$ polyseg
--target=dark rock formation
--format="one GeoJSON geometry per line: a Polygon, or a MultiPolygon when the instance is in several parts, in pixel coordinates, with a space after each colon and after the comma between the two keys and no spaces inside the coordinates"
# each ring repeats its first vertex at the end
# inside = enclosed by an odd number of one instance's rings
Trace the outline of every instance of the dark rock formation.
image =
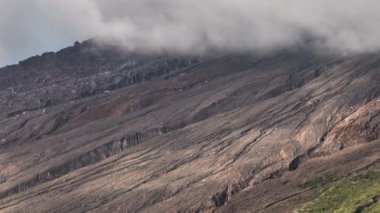
{"type": "Polygon", "coordinates": [[[347,57],[320,56],[303,49],[277,52],[265,55],[243,54],[222,54],[199,56],[148,55],[125,52],[109,46],[98,46],[89,40],[55,53],[44,53],[0,70],[0,212],[136,212],[155,212],[252,211],[275,212],[292,211],[312,198],[303,190],[297,187],[300,183],[322,175],[326,172],[347,175],[379,163],[380,99],[380,55],[372,54],[347,57]]]}

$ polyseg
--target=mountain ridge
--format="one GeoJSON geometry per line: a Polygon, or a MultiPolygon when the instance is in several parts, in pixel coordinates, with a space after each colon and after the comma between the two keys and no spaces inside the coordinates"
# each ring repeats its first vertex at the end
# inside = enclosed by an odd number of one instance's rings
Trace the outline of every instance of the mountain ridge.
{"type": "Polygon", "coordinates": [[[22,212],[28,210],[47,212],[113,212],[134,211],[149,212],[250,211],[276,212],[296,210],[313,198],[301,199],[305,192],[299,185],[330,172],[338,177],[369,170],[378,172],[379,154],[380,94],[379,79],[380,56],[376,54],[345,57],[325,56],[305,50],[283,51],[265,55],[249,54],[232,54],[208,56],[184,56],[131,54],[105,47],[99,49],[91,44],[84,42],[57,53],[46,54],[3,69],[0,85],[1,108],[0,153],[0,212],[22,212]],[[330,158],[323,170],[318,170],[315,164],[330,158]],[[301,179],[301,172],[313,174],[301,179]],[[87,47],[96,49],[95,53],[86,51],[87,47]],[[291,201],[292,198],[300,198],[299,202],[291,201]],[[348,166],[342,170],[340,163],[348,166]]]}

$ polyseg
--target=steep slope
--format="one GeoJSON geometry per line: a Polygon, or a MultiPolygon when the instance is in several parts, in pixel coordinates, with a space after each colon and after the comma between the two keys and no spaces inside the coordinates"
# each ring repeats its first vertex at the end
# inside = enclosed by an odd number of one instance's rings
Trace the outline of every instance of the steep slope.
{"type": "Polygon", "coordinates": [[[122,212],[129,211],[133,212],[248,211],[280,212],[284,210],[291,211],[312,200],[314,192],[298,186],[321,176],[331,174],[341,177],[370,170],[376,172],[379,164],[380,85],[380,55],[375,54],[341,58],[329,56],[324,57],[302,49],[262,55],[241,54],[197,56],[146,55],[121,52],[113,47],[98,46],[88,41],[55,53],[46,54],[0,70],[0,126],[0,166],[0,212],[122,212]]]}

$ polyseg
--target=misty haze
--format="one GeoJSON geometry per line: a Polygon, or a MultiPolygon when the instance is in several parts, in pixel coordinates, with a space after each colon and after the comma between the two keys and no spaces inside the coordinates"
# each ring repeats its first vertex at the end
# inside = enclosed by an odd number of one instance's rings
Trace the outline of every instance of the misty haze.
{"type": "Polygon", "coordinates": [[[302,213],[317,212],[380,213],[380,69],[380,2],[373,0],[362,1],[326,0],[313,1],[299,0],[91,0],[0,0],[0,212],[226,212],[302,213]]]}

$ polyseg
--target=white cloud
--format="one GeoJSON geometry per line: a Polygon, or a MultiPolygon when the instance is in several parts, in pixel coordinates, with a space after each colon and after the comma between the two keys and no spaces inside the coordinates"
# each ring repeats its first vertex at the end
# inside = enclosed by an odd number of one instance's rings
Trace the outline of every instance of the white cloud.
{"type": "Polygon", "coordinates": [[[0,0],[0,49],[7,53],[5,58],[17,58],[24,57],[35,52],[58,48],[74,41],[94,37],[110,40],[129,49],[136,49],[152,51],[166,50],[184,52],[195,52],[213,49],[236,51],[244,50],[265,51],[281,47],[285,47],[303,42],[306,38],[310,38],[313,45],[318,48],[324,48],[340,52],[359,52],[376,51],[380,49],[380,28],[377,23],[380,18],[380,1],[374,0],[263,0],[128,0],[0,0]]]}

